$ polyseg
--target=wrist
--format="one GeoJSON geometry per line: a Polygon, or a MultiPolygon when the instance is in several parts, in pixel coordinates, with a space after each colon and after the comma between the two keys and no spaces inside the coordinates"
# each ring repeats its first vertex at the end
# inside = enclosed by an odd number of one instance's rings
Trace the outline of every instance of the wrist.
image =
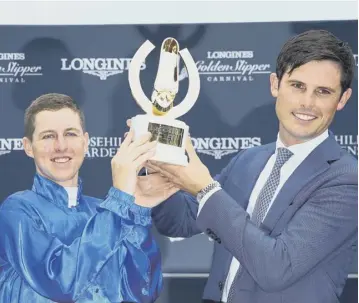
{"type": "Polygon", "coordinates": [[[113,187],[132,196],[134,196],[136,185],[136,174],[134,177],[128,172],[122,172],[122,173],[113,178],[113,187]]]}
{"type": "Polygon", "coordinates": [[[221,185],[218,181],[212,180],[214,181],[210,183],[200,191],[199,192],[196,196],[197,201],[200,203],[203,198],[209,193],[216,190],[221,189],[221,185]]]}
{"type": "Polygon", "coordinates": [[[196,196],[197,195],[204,189],[212,183],[214,182],[214,179],[211,177],[205,179],[204,180],[197,184],[196,188],[193,193],[196,196]]]}
{"type": "Polygon", "coordinates": [[[113,185],[113,187],[129,195],[134,196],[135,192],[135,186],[131,185],[132,184],[127,184],[124,182],[114,182],[113,185]]]}

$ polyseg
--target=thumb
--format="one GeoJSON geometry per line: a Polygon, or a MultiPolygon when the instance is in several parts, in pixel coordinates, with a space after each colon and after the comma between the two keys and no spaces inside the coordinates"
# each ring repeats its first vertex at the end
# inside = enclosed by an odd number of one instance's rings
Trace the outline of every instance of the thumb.
{"type": "Polygon", "coordinates": [[[192,142],[190,136],[187,136],[186,143],[186,150],[188,154],[190,160],[192,160],[199,159],[197,154],[192,144],[192,142]]]}

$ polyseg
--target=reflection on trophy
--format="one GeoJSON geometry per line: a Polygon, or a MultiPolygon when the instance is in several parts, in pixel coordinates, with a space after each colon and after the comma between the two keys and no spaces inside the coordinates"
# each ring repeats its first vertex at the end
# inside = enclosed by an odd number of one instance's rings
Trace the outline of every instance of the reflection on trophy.
{"type": "Polygon", "coordinates": [[[186,139],[188,135],[188,126],[183,122],[175,119],[189,111],[196,101],[198,97],[200,89],[200,83],[199,74],[194,61],[187,49],[180,50],[178,42],[173,38],[166,38],[162,43],[159,63],[153,92],[150,101],[143,91],[140,82],[140,67],[150,52],[154,49],[154,45],[147,40],[138,50],[132,59],[129,70],[129,82],[133,97],[140,106],[146,113],[145,115],[138,115],[131,120],[135,135],[135,138],[149,131],[153,134],[151,140],[158,140],[156,153],[152,160],[185,166],[188,162],[185,152],[186,139]],[[183,101],[178,105],[174,106],[173,103],[179,88],[179,69],[180,55],[185,63],[189,78],[189,84],[188,91],[183,101]]]}
{"type": "Polygon", "coordinates": [[[173,106],[173,102],[178,91],[179,83],[178,85],[179,56],[178,54],[179,50],[179,46],[176,40],[171,38],[167,38],[162,45],[159,66],[153,92],[151,99],[153,106],[153,113],[156,115],[163,115],[167,113],[173,106]]]}

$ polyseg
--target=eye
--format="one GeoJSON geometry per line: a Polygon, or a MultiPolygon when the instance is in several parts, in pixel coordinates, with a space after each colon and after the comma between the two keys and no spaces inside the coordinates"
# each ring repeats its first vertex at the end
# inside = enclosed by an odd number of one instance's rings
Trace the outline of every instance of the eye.
{"type": "Polygon", "coordinates": [[[54,134],[47,134],[43,136],[42,139],[50,139],[54,138],[54,134]]]}
{"type": "Polygon", "coordinates": [[[319,88],[318,93],[322,95],[327,95],[331,94],[331,92],[325,89],[320,89],[319,88]]]}
{"type": "Polygon", "coordinates": [[[298,82],[294,83],[292,83],[292,87],[297,88],[295,89],[300,89],[300,90],[305,88],[303,84],[298,82]]]}
{"type": "Polygon", "coordinates": [[[76,136],[78,135],[74,132],[68,132],[67,131],[66,136],[76,136]]]}

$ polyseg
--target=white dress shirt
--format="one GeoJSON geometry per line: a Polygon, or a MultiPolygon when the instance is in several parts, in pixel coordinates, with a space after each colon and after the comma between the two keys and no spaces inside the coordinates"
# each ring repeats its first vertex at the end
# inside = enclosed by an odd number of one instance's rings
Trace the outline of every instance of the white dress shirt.
{"type": "Polygon", "coordinates": [[[78,187],[64,187],[67,192],[68,196],[68,208],[74,207],[77,206],[77,199],[78,187]]]}
{"type": "MultiPolygon", "coordinates": [[[[277,138],[275,155],[274,153],[269,159],[261,173],[252,191],[246,211],[251,216],[254,209],[257,198],[261,190],[264,186],[273,168],[277,154],[277,149],[280,147],[286,147],[293,153],[293,155],[282,167],[280,173],[280,182],[267,210],[267,214],[273,202],[281,188],[294,171],[316,147],[324,141],[328,136],[328,131],[326,131],[317,137],[309,141],[287,147],[283,143],[280,139],[278,134],[277,138]]],[[[221,302],[227,302],[229,291],[239,267],[239,261],[233,257],[223,290],[221,302]]],[[[206,194],[200,202],[198,215],[205,203],[213,193],[221,189],[216,187],[216,189],[206,194]]]]}

